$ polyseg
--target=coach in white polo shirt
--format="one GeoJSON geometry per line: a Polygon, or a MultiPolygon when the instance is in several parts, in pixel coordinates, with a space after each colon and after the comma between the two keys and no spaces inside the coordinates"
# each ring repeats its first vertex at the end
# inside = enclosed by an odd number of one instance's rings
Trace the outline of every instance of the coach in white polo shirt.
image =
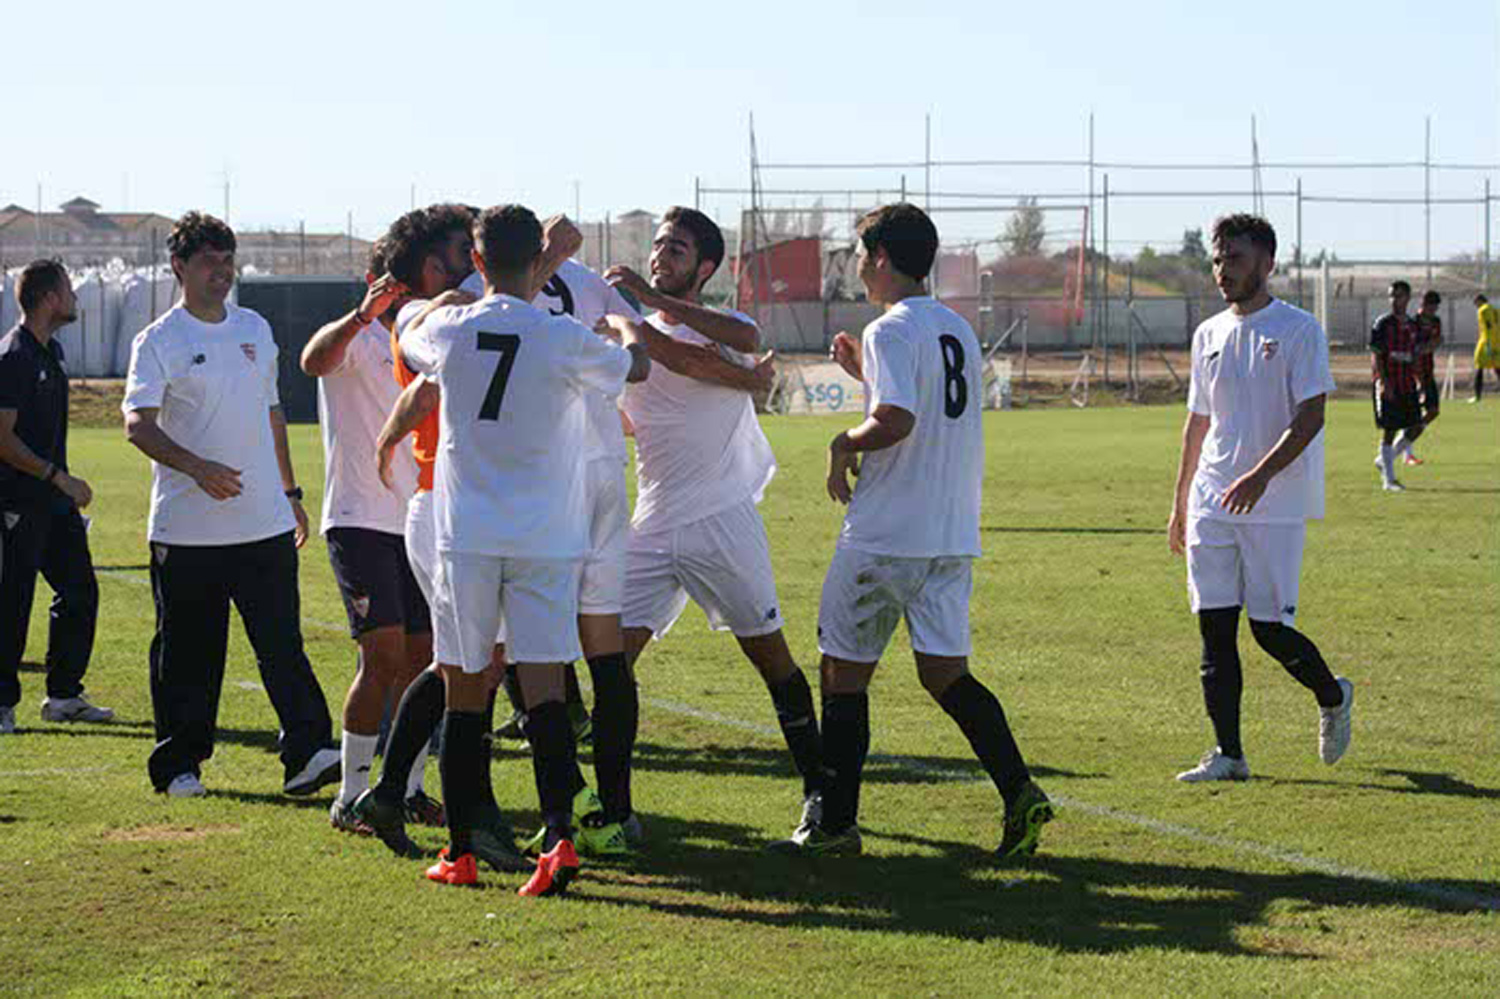
{"type": "Polygon", "coordinates": [[[1266,285],[1274,266],[1276,236],[1269,222],[1257,216],[1239,213],[1216,220],[1212,234],[1214,275],[1228,308],[1202,323],[1193,336],[1191,384],[1169,533],[1170,550],[1187,557],[1190,604],[1198,617],[1202,644],[1201,678],[1204,700],[1218,743],[1196,766],[1177,775],[1182,782],[1245,780],[1251,775],[1240,741],[1241,668],[1237,648],[1238,621],[1243,607],[1256,642],[1316,697],[1319,708],[1319,752],[1324,763],[1336,763],[1349,746],[1353,685],[1330,671],[1314,643],[1293,628],[1298,602],[1298,585],[1307,520],[1323,517],[1323,426],[1326,395],[1334,389],[1325,334],[1313,316],[1271,296],[1266,285]]]}
{"type": "Polygon", "coordinates": [[[123,409],[128,440],[154,461],[148,534],[157,625],[150,652],[151,686],[157,743],[147,764],[154,789],[176,796],[203,795],[200,767],[213,751],[218,701],[224,673],[230,603],[237,607],[256,655],[262,681],[280,721],[285,793],[303,796],[339,777],[339,754],[331,745],[331,725],[325,698],[302,648],[296,550],[308,532],[291,463],[277,387],[277,346],[263,317],[226,302],[235,278],[235,236],[228,226],[214,217],[191,211],[176,223],[167,242],[184,299],[134,339],[123,409]]]}

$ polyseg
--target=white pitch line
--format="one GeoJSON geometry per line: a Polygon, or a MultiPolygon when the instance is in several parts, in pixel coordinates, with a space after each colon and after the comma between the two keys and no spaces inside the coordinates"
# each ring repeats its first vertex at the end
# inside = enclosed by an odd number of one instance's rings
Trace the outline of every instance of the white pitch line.
{"type": "MultiPolygon", "coordinates": [[[[1422,881],[1408,881],[1376,871],[1348,866],[1278,847],[1226,836],[1116,808],[1092,803],[1071,796],[1053,795],[1052,799],[1065,808],[1149,830],[1158,834],[1271,860],[1316,873],[1377,884],[1402,892],[1464,906],[1500,912],[1500,897],[1480,894],[1422,881]]],[[[780,738],[778,729],[670,700],[642,698],[644,704],[682,716],[772,738],[780,738]]],[[[893,764],[906,770],[951,780],[984,781],[989,779],[971,772],[933,766],[922,761],[896,755],[873,754],[867,759],[873,763],[893,764]]]]}
{"type": "MultiPolygon", "coordinates": [[[[1057,794],[1052,799],[1064,807],[1098,817],[1133,825],[1162,835],[1274,861],[1315,873],[1376,884],[1401,892],[1458,905],[1500,912],[1500,896],[1486,895],[1422,881],[1409,881],[1376,871],[1348,866],[1279,847],[1226,836],[1128,811],[1057,794]]],[[[780,729],[700,708],[681,702],[656,698],[641,698],[644,704],[681,716],[770,738],[780,738],[780,729]]],[[[874,754],[868,758],[870,762],[896,765],[908,770],[953,780],[978,781],[986,779],[970,772],[935,767],[917,760],[897,755],[874,754]]],[[[325,622],[304,620],[304,624],[326,631],[345,632],[344,628],[325,622]]],[[[112,574],[133,582],[146,582],[121,574],[112,574]]]]}

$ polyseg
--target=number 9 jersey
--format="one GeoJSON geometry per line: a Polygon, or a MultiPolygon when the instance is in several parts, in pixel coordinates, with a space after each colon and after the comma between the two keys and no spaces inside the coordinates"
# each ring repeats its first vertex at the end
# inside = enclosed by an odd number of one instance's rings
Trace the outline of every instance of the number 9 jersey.
{"type": "Polygon", "coordinates": [[[929,296],[906,298],[867,326],[861,336],[866,415],[884,404],[912,412],[916,424],[908,437],[891,448],[865,453],[838,545],[874,554],[908,557],[973,556],[980,555],[979,523],[984,457],[982,417],[981,349],[970,325],[960,315],[929,296]]]}
{"type": "Polygon", "coordinates": [[[619,395],[632,364],[629,352],[565,316],[555,316],[511,296],[497,295],[470,305],[436,310],[417,328],[404,332],[399,343],[406,363],[439,383],[442,400],[435,489],[438,551],[535,559],[579,559],[589,548],[582,459],[589,443],[585,395],[593,390],[612,398],[619,395]]]}

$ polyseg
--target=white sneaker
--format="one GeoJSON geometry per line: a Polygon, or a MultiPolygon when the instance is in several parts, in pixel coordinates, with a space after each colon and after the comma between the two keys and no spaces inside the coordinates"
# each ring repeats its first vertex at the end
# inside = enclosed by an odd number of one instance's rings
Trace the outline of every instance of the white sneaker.
{"type": "Polygon", "coordinates": [[[1250,779],[1250,771],[1246,760],[1227,757],[1216,747],[1203,755],[1197,767],[1177,774],[1176,779],[1183,782],[1201,782],[1231,780],[1241,781],[1250,779]]]}
{"type": "Polygon", "coordinates": [[[12,734],[16,732],[15,710],[13,706],[4,706],[0,708],[0,734],[12,734]]]}
{"type": "Polygon", "coordinates": [[[287,794],[295,796],[306,796],[331,783],[339,781],[341,777],[341,755],[337,749],[324,748],[317,751],[299,773],[285,781],[283,790],[287,794]]]}
{"type": "Polygon", "coordinates": [[[41,717],[43,721],[56,722],[80,721],[87,722],[106,722],[114,719],[114,711],[109,708],[93,705],[82,695],[70,698],[45,698],[41,705],[41,717]]]}
{"type": "Polygon", "coordinates": [[[1320,708],[1319,739],[1319,755],[1323,762],[1330,765],[1337,763],[1347,751],[1351,740],[1352,732],[1351,718],[1354,689],[1351,681],[1344,677],[1336,677],[1337,681],[1344,695],[1343,701],[1338,707],[1320,708]]]}
{"type": "Polygon", "coordinates": [[[1404,485],[1393,478],[1382,483],[1382,490],[1390,492],[1400,492],[1405,491],[1404,485]]]}
{"type": "Polygon", "coordinates": [[[206,789],[197,776],[190,772],[177,775],[168,785],[165,792],[168,796],[180,798],[189,798],[200,797],[206,795],[206,789]]]}

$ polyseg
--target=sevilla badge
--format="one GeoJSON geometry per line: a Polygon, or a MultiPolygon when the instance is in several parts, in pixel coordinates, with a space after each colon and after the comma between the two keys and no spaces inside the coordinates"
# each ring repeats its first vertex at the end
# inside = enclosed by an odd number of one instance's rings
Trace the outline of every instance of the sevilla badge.
{"type": "Polygon", "coordinates": [[[1263,358],[1267,360],[1273,359],[1279,348],[1279,341],[1272,339],[1263,340],[1262,347],[1263,358]]]}
{"type": "Polygon", "coordinates": [[[240,348],[249,361],[253,364],[256,360],[256,351],[254,343],[240,343],[240,348]]]}

